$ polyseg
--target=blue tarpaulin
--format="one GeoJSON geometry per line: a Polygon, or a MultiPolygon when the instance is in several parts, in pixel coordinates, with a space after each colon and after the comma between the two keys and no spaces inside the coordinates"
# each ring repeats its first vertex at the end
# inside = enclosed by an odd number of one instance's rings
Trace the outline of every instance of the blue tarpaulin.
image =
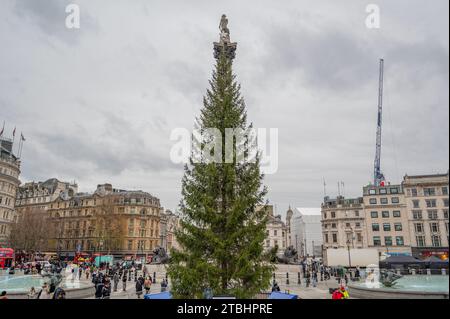
{"type": "Polygon", "coordinates": [[[172,296],[170,292],[162,292],[164,293],[150,294],[146,294],[144,297],[144,299],[172,299],[172,296]]]}
{"type": "Polygon", "coordinates": [[[269,295],[269,299],[298,299],[298,295],[294,295],[285,293],[277,292],[272,292],[270,296],[269,295]]]}

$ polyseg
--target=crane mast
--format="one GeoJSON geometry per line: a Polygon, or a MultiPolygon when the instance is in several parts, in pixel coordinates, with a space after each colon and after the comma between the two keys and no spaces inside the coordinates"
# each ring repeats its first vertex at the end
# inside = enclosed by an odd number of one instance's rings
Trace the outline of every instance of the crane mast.
{"type": "Polygon", "coordinates": [[[383,92],[384,63],[384,59],[380,59],[379,76],[379,84],[378,107],[377,131],[376,136],[376,151],[374,165],[374,185],[379,186],[384,184],[385,178],[381,170],[381,155],[382,119],[383,92]]]}

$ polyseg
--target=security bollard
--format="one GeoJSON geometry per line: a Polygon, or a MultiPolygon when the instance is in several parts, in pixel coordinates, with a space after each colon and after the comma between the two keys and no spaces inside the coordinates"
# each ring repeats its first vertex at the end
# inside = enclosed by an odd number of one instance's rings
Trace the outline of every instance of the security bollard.
{"type": "Polygon", "coordinates": [[[154,272],[153,277],[153,282],[155,285],[156,281],[156,272],[154,272]]]}
{"type": "Polygon", "coordinates": [[[301,285],[301,275],[299,271],[298,274],[298,285],[301,285]]]}
{"type": "Polygon", "coordinates": [[[286,285],[289,285],[289,273],[286,273],[286,285]]]}
{"type": "Polygon", "coordinates": [[[275,284],[276,280],[276,276],[274,272],[273,274],[273,284],[275,284]]]}

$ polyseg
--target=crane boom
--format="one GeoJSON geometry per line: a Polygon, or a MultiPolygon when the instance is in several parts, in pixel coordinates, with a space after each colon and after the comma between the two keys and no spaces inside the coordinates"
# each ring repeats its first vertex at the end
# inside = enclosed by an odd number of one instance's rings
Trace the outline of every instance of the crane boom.
{"type": "Polygon", "coordinates": [[[376,137],[376,151],[374,165],[374,185],[379,186],[383,183],[385,179],[383,174],[381,171],[381,161],[382,125],[382,117],[383,95],[383,88],[384,66],[384,60],[380,58],[379,82],[378,108],[377,130],[376,137]]]}

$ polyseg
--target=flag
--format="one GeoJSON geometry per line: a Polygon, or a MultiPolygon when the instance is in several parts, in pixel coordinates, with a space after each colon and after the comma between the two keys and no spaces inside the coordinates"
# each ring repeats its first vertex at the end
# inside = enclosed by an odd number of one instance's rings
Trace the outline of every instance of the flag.
{"type": "Polygon", "coordinates": [[[15,137],[16,130],[16,126],[13,131],[13,137],[15,137]]]}
{"type": "Polygon", "coordinates": [[[22,141],[26,141],[26,140],[21,132],[21,139],[22,141]]]}

